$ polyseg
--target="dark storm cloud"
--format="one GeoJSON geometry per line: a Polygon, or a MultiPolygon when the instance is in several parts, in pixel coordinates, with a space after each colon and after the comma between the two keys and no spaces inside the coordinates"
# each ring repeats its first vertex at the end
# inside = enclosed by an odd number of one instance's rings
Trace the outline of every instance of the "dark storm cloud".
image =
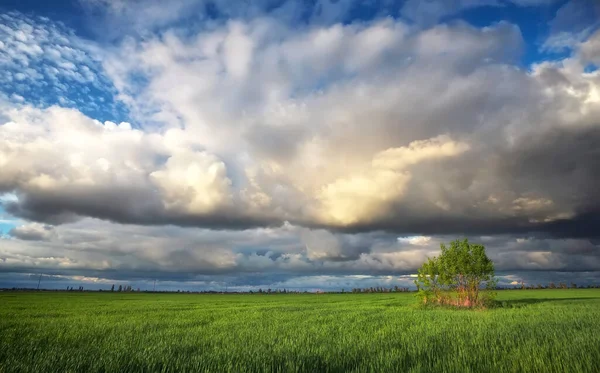
{"type": "Polygon", "coordinates": [[[522,140],[510,154],[506,154],[503,167],[506,176],[519,189],[548,196],[554,203],[573,208],[574,217],[539,224],[534,229],[556,236],[585,237],[599,237],[600,207],[600,196],[598,192],[600,185],[600,126],[594,125],[581,128],[555,128],[522,140]]]}
{"type": "Polygon", "coordinates": [[[345,232],[380,230],[402,234],[448,235],[532,234],[540,236],[593,238],[600,235],[600,131],[600,126],[583,124],[579,126],[552,128],[525,135],[515,144],[498,149],[486,148],[441,164],[425,165],[414,174],[436,180],[432,190],[449,205],[447,211],[434,206],[417,178],[410,186],[407,197],[400,201],[380,220],[370,224],[359,224],[339,229],[345,232]],[[478,203],[483,203],[488,195],[508,193],[510,198],[493,203],[494,211],[484,210],[478,203]],[[490,184],[484,189],[476,189],[482,183],[490,184]],[[521,205],[529,203],[531,209],[521,205]]]}
{"type": "MultiPolygon", "coordinates": [[[[411,276],[427,257],[437,255],[440,242],[449,242],[456,236],[418,237],[402,237],[381,233],[342,235],[290,226],[278,228],[230,232],[171,227],[158,231],[154,227],[126,226],[87,219],[74,224],[61,225],[53,228],[53,235],[42,241],[25,241],[15,236],[2,242],[4,252],[0,252],[0,273],[27,273],[78,278],[69,283],[91,285],[94,280],[106,285],[112,282],[147,283],[143,287],[156,280],[160,283],[171,283],[169,289],[175,289],[185,286],[191,289],[220,289],[226,286],[253,289],[258,287],[314,289],[321,288],[335,289],[368,286],[396,285],[404,287],[411,284],[411,276]]],[[[593,283],[600,270],[600,248],[597,243],[586,239],[560,239],[519,236],[469,236],[472,242],[483,243],[501,276],[529,272],[528,282],[535,277],[535,273],[557,272],[562,275],[538,277],[539,281],[562,281],[571,277],[584,284],[593,283]]],[[[38,226],[22,226],[18,231],[28,231],[38,226]]]]}
{"type": "Polygon", "coordinates": [[[256,227],[282,225],[282,221],[266,217],[241,215],[233,211],[220,211],[208,216],[174,213],[165,210],[159,198],[154,191],[139,189],[129,189],[124,188],[97,190],[91,193],[89,189],[84,190],[67,187],[68,191],[63,190],[58,194],[41,193],[37,194],[32,193],[22,194],[18,201],[8,201],[3,204],[4,209],[11,214],[28,220],[52,224],[63,224],[77,221],[83,217],[90,216],[125,224],[158,225],[172,224],[184,227],[195,227],[199,226],[215,229],[246,229],[256,227]]]}

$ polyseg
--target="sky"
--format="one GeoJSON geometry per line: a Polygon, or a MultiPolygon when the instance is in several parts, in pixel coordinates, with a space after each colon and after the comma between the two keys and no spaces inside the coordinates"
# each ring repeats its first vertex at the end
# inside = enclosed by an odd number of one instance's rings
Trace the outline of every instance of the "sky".
{"type": "Polygon", "coordinates": [[[500,284],[600,283],[600,3],[594,0],[368,0],[261,0],[238,2],[219,0],[63,0],[52,1],[0,0],[0,287],[35,287],[41,274],[43,288],[109,289],[112,284],[159,290],[337,290],[376,286],[411,287],[417,268],[429,257],[436,256],[442,243],[461,238],[484,244],[495,265],[500,284]]]}

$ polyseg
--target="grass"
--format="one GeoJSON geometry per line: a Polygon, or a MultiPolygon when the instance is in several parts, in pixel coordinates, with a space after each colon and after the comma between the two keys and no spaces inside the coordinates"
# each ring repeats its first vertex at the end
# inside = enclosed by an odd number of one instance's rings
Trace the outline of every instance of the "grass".
{"type": "Polygon", "coordinates": [[[545,290],[501,291],[499,297],[506,307],[481,311],[435,309],[424,310],[414,307],[415,300],[413,294],[349,294],[223,295],[112,293],[0,293],[0,372],[162,372],[183,371],[206,372],[511,372],[600,372],[600,289],[578,290],[545,290]]]}

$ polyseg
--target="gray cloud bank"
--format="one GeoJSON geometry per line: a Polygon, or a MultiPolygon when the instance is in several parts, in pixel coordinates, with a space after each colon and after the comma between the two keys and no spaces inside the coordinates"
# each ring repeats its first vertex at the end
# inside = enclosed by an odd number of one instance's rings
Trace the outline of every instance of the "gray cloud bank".
{"type": "MultiPolygon", "coordinates": [[[[301,288],[301,283],[312,289],[324,287],[335,289],[363,286],[412,286],[412,275],[428,256],[438,255],[440,243],[450,241],[454,236],[414,236],[400,237],[382,232],[351,234],[334,233],[289,225],[277,228],[262,228],[240,231],[218,231],[196,228],[165,227],[159,230],[153,227],[123,225],[91,219],[84,220],[51,228],[33,223],[14,229],[13,238],[3,240],[3,251],[0,257],[0,273],[25,273],[57,276],[70,283],[81,283],[101,287],[112,282],[144,284],[145,290],[154,279],[175,289],[187,283],[194,289],[219,289],[226,286],[247,290],[260,287],[301,288]]],[[[470,236],[471,240],[485,244],[500,276],[515,281],[557,282],[569,278],[582,285],[597,282],[600,263],[600,252],[597,240],[544,238],[503,236],[470,236]]]]}

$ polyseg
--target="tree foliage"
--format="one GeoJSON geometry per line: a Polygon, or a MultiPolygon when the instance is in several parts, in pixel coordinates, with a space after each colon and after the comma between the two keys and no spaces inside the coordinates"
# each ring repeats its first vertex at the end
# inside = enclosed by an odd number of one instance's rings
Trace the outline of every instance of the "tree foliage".
{"type": "Polygon", "coordinates": [[[464,307],[474,307],[483,306],[495,297],[494,289],[496,285],[493,262],[487,257],[484,245],[469,243],[467,239],[452,241],[448,246],[441,244],[441,254],[437,257],[429,258],[418,271],[418,275],[415,283],[418,290],[417,294],[423,303],[428,304],[450,305],[464,307]]]}

